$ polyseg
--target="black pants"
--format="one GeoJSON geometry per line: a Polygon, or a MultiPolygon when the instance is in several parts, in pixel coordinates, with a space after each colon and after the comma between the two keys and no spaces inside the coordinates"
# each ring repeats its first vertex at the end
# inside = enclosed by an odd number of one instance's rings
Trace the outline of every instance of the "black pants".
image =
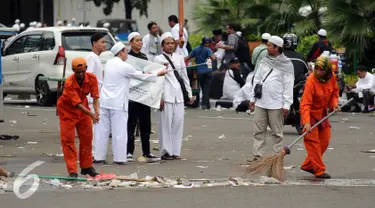
{"type": "Polygon", "coordinates": [[[348,92],[347,94],[347,98],[348,100],[352,98],[354,98],[355,102],[353,101],[347,106],[354,106],[358,104],[356,103],[360,103],[364,105],[365,107],[364,111],[368,111],[369,104],[370,105],[374,105],[374,96],[369,90],[365,90],[362,92],[363,96],[362,98],[359,98],[358,93],[354,92],[348,92]]]}
{"type": "Polygon", "coordinates": [[[129,104],[128,111],[129,113],[127,131],[128,129],[128,135],[127,152],[132,154],[134,153],[135,145],[135,135],[136,126],[139,119],[140,130],[140,132],[142,147],[143,155],[146,155],[150,154],[150,144],[151,122],[151,111],[149,106],[144,105],[140,103],[130,101],[129,104]]]}
{"type": "Polygon", "coordinates": [[[210,92],[212,76],[212,72],[206,72],[204,73],[199,73],[198,75],[198,79],[200,86],[202,90],[202,96],[203,94],[202,101],[202,106],[207,108],[208,110],[210,107],[210,101],[209,96],[210,98],[210,92]]]}

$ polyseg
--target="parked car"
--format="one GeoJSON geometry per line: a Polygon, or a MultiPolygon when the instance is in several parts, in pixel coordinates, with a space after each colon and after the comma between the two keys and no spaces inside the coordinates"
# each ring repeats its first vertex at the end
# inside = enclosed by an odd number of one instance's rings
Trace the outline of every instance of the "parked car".
{"type": "Polygon", "coordinates": [[[124,19],[118,18],[106,18],[98,21],[96,26],[99,27],[103,27],[103,26],[106,22],[110,23],[110,25],[109,29],[111,33],[112,34],[116,35],[122,42],[127,42],[128,40],[128,35],[132,32],[138,32],[138,28],[137,23],[135,20],[124,19]]]}
{"type": "Polygon", "coordinates": [[[86,57],[92,48],[90,40],[91,36],[95,33],[104,33],[107,44],[106,47],[107,51],[101,54],[102,65],[111,57],[109,50],[114,45],[115,41],[108,29],[102,28],[64,27],[50,27],[48,28],[40,28],[26,31],[16,36],[4,49],[2,58],[4,82],[3,84],[4,94],[14,94],[24,96],[36,95],[37,103],[42,106],[50,106],[56,103],[57,95],[57,83],[52,81],[40,81],[39,76],[54,77],[62,77],[65,57],[67,59],[66,66],[66,77],[73,73],[70,66],[73,58],[80,57],[86,57]]]}

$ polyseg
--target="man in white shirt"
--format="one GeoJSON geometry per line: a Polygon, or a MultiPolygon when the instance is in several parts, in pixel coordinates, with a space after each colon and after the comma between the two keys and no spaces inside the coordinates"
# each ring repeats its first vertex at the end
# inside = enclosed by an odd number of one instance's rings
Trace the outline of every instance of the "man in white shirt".
{"type": "Polygon", "coordinates": [[[161,54],[160,37],[158,34],[159,32],[159,28],[157,24],[155,22],[151,21],[147,26],[149,31],[149,34],[145,35],[142,40],[143,43],[141,51],[142,53],[146,54],[147,57],[149,61],[153,61],[155,57],[156,56],[161,54]]]}
{"type": "Polygon", "coordinates": [[[168,32],[161,35],[161,43],[163,51],[163,55],[156,56],[154,62],[161,64],[166,65],[169,71],[173,71],[165,76],[164,92],[162,98],[158,115],[158,133],[161,155],[161,160],[177,160],[181,159],[180,155],[181,151],[183,132],[184,120],[184,103],[187,102],[191,105],[194,101],[190,84],[187,74],[186,67],[183,56],[177,53],[174,53],[175,44],[174,36],[168,32]],[[181,86],[185,86],[187,98],[184,98],[183,91],[181,86]],[[176,74],[181,78],[181,82],[178,81],[176,74]],[[189,99],[188,101],[184,99],[189,99]]]}
{"type": "MultiPolygon", "coordinates": [[[[104,35],[100,33],[95,33],[91,38],[92,50],[86,57],[85,59],[87,64],[87,72],[95,74],[98,81],[98,85],[99,93],[102,86],[103,80],[103,71],[101,62],[100,58],[100,54],[106,50],[106,42],[104,38],[104,35]]],[[[94,109],[93,104],[93,100],[90,95],[89,97],[88,95],[88,100],[90,109],[93,113],[94,109]]],[[[95,144],[93,139],[93,149],[92,147],[93,153],[95,150],[95,144]]],[[[93,125],[93,133],[95,130],[95,125],[93,125]]]]}
{"type": "Polygon", "coordinates": [[[359,78],[357,82],[356,83],[356,88],[352,89],[347,94],[347,99],[354,98],[357,104],[353,105],[351,111],[356,111],[356,106],[358,105],[363,113],[367,113],[367,112],[375,110],[374,102],[375,86],[375,76],[368,72],[367,71],[366,67],[362,66],[358,66],[356,70],[357,75],[359,78]]]}
{"type": "Polygon", "coordinates": [[[180,42],[179,37],[180,37],[179,35],[180,27],[178,18],[176,15],[172,15],[168,17],[169,25],[172,29],[171,28],[171,33],[176,42],[176,48],[175,53],[182,55],[184,58],[188,56],[189,54],[187,48],[188,37],[188,33],[186,29],[184,27],[183,30],[183,37],[184,43],[182,49],[179,45],[180,42]]]}
{"type": "Polygon", "coordinates": [[[255,109],[254,116],[254,128],[255,126],[253,152],[254,158],[248,162],[257,161],[263,159],[266,141],[267,126],[270,126],[274,143],[273,148],[276,154],[280,152],[282,148],[283,138],[283,123],[284,119],[288,114],[290,107],[293,102],[294,69],[291,60],[286,57],[283,53],[283,39],[277,36],[272,36],[267,43],[267,47],[268,55],[262,59],[259,64],[259,68],[255,74],[253,85],[252,95],[250,97],[250,111],[255,109]]]}
{"type": "Polygon", "coordinates": [[[96,149],[95,152],[95,159],[94,163],[98,163],[105,164],[107,150],[110,131],[112,131],[112,141],[113,163],[119,165],[124,165],[127,161],[127,128],[126,128],[128,120],[128,109],[129,97],[130,79],[132,78],[147,81],[155,82],[158,76],[162,76],[166,74],[167,70],[160,71],[156,74],[145,74],[137,70],[132,66],[125,62],[128,57],[126,46],[122,42],[118,42],[112,47],[111,51],[115,57],[107,62],[105,68],[105,74],[101,91],[100,100],[100,121],[97,125],[94,135],[96,149]]]}

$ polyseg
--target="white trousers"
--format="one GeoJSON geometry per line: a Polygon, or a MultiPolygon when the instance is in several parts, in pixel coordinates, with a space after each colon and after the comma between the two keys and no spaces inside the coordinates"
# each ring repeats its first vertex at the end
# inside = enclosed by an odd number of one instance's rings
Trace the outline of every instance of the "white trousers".
{"type": "Polygon", "coordinates": [[[160,147],[161,153],[163,156],[166,152],[171,156],[180,156],[181,152],[182,140],[183,135],[184,117],[184,103],[167,103],[165,102],[164,106],[164,110],[158,113],[158,132],[159,130],[158,136],[160,147]]]}
{"type": "Polygon", "coordinates": [[[112,130],[112,140],[113,162],[127,162],[127,145],[128,137],[127,132],[128,112],[123,110],[112,110],[104,108],[100,108],[100,115],[99,122],[96,126],[94,137],[96,147],[94,156],[95,160],[106,160],[106,155],[108,147],[109,137],[112,130]]]}

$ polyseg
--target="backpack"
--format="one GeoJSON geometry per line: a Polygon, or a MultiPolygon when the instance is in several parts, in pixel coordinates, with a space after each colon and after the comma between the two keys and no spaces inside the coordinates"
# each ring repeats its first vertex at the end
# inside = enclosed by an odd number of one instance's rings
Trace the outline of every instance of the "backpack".
{"type": "Polygon", "coordinates": [[[246,63],[250,64],[251,62],[250,49],[248,43],[248,41],[244,38],[236,34],[237,38],[238,36],[238,41],[237,48],[235,52],[236,57],[240,60],[241,63],[246,63]]]}

